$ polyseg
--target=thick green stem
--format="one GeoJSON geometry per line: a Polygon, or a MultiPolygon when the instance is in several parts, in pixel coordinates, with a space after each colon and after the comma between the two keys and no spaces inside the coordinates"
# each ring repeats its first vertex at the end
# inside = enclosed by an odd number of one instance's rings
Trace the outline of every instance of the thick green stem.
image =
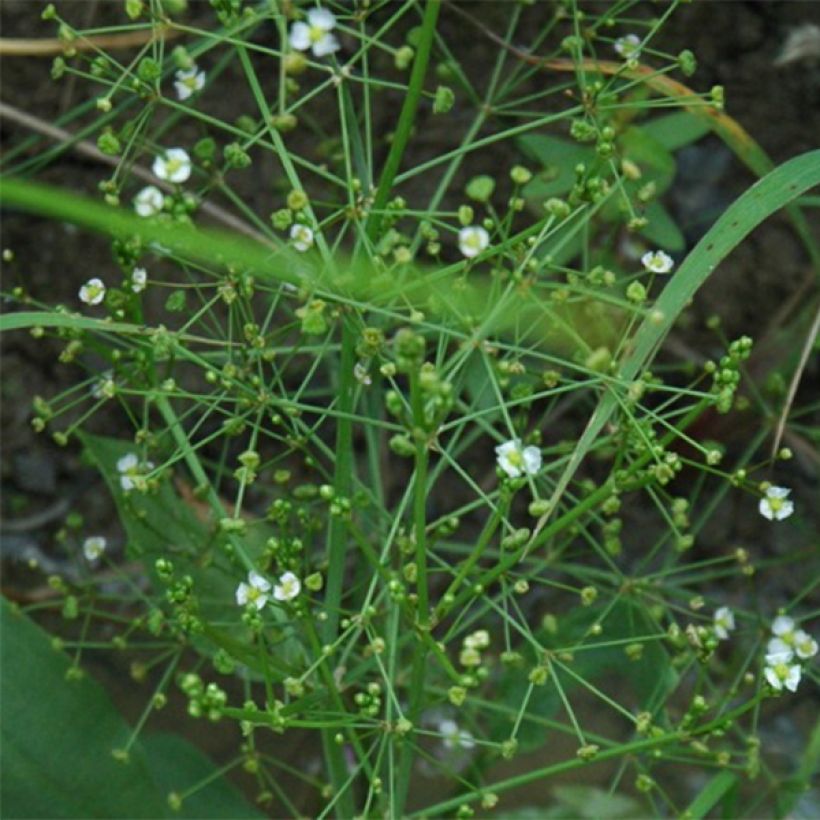
{"type": "Polygon", "coordinates": [[[423,17],[418,45],[407,92],[392,141],[391,148],[383,169],[366,228],[367,235],[372,240],[378,237],[382,218],[381,212],[384,208],[392,191],[392,186],[398,170],[413,127],[416,112],[422,91],[440,8],[440,0],[428,0],[423,17]]]}

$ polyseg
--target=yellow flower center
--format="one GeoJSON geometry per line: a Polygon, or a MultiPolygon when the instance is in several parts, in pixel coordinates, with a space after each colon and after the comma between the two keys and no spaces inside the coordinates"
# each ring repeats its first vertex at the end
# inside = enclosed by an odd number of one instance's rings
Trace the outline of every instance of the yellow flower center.
{"type": "Polygon", "coordinates": [[[524,462],[523,455],[519,450],[512,450],[508,455],[508,460],[510,464],[515,467],[519,467],[523,466],[524,462]]]}
{"type": "Polygon", "coordinates": [[[322,40],[327,33],[325,29],[321,27],[317,26],[309,26],[309,38],[312,43],[316,43],[322,40]]]}

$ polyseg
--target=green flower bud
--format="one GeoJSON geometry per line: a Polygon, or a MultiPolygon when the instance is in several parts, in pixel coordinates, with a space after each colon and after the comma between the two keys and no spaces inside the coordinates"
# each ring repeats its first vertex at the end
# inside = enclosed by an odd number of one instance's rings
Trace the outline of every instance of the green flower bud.
{"type": "Polygon", "coordinates": [[[480,175],[471,179],[466,186],[466,193],[469,198],[477,202],[485,203],[489,201],[495,189],[495,180],[491,177],[487,175],[480,175]]]}
{"type": "Polygon", "coordinates": [[[439,85],[436,90],[433,106],[433,114],[443,114],[447,113],[453,108],[455,101],[455,97],[454,93],[450,87],[443,85],[439,85]]]}

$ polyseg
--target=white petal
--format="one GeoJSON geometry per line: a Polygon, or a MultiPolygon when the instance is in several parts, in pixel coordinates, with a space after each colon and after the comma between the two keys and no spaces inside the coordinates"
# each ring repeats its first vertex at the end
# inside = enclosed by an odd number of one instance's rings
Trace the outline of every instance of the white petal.
{"type": "Polygon", "coordinates": [[[770,486],[766,492],[766,496],[770,498],[784,498],[788,496],[791,492],[790,488],[786,488],[777,486],[770,486]]]}
{"type": "Polygon", "coordinates": [[[771,632],[777,636],[782,636],[793,632],[795,627],[795,623],[793,619],[785,615],[781,615],[776,617],[772,623],[771,632]]]}
{"type": "Polygon", "coordinates": [[[136,454],[132,453],[128,453],[120,458],[117,462],[117,467],[118,471],[123,472],[135,468],[138,464],[138,459],[136,454]]]}
{"type": "Polygon", "coordinates": [[[767,656],[778,656],[784,654],[790,656],[792,651],[788,644],[786,644],[781,638],[772,638],[767,645],[767,656]]]}
{"type": "Polygon", "coordinates": [[[297,22],[292,25],[289,37],[289,42],[291,47],[297,50],[302,51],[308,50],[311,46],[310,27],[303,22],[297,22]]]}
{"type": "Polygon", "coordinates": [[[184,82],[178,80],[174,82],[174,87],[177,94],[178,100],[183,101],[187,100],[193,93],[193,89],[189,87],[189,85],[184,82]]]}
{"type": "Polygon", "coordinates": [[[239,606],[244,606],[248,603],[250,587],[245,583],[241,581],[236,590],[236,601],[239,606]]]}
{"type": "Polygon", "coordinates": [[[542,458],[540,450],[536,447],[532,446],[528,446],[523,450],[524,469],[528,474],[533,475],[540,470],[542,462],[542,458]]]}
{"type": "Polygon", "coordinates": [[[332,30],[336,25],[336,19],[333,13],[324,8],[313,8],[307,12],[307,17],[309,25],[313,27],[328,31],[332,30]]]}
{"type": "Polygon", "coordinates": [[[774,512],[774,516],[777,521],[780,521],[785,519],[792,515],[794,511],[794,507],[793,502],[787,500],[781,502],[780,507],[774,512]]]}
{"type": "Polygon", "coordinates": [[[341,46],[338,40],[333,34],[327,33],[312,45],[312,51],[315,57],[321,57],[326,56],[339,50],[341,46]]]}
{"type": "Polygon", "coordinates": [[[767,665],[772,667],[783,664],[787,664],[792,660],[793,654],[791,650],[781,651],[774,653],[765,655],[765,661],[767,665]]]}
{"type": "Polygon", "coordinates": [[[762,498],[759,502],[759,513],[764,517],[769,520],[774,520],[774,513],[772,509],[768,498],[762,498]]]}
{"type": "Polygon", "coordinates": [[[782,690],[783,686],[783,683],[772,668],[767,665],[764,669],[764,674],[766,679],[773,688],[778,691],[782,690]]]}
{"type": "Polygon", "coordinates": [[[267,603],[268,599],[268,594],[261,593],[255,598],[254,603],[257,611],[261,611],[267,603]]]}
{"type": "Polygon", "coordinates": [[[263,592],[267,592],[271,589],[271,585],[265,578],[252,569],[249,573],[248,577],[250,585],[263,592]]]}
{"type": "Polygon", "coordinates": [[[789,672],[785,682],[785,687],[794,693],[797,689],[801,678],[801,667],[798,665],[794,665],[789,668],[789,672]]]}

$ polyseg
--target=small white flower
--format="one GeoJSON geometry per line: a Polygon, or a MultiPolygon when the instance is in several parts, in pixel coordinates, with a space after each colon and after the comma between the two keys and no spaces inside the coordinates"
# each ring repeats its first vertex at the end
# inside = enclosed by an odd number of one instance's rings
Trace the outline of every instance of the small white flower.
{"type": "Polygon", "coordinates": [[[279,579],[278,584],[274,586],[273,594],[276,601],[291,601],[299,595],[301,588],[301,583],[298,577],[292,572],[285,572],[279,579]]]}
{"type": "Polygon", "coordinates": [[[715,611],[713,619],[715,635],[721,640],[725,640],[729,638],[729,633],[735,629],[735,621],[733,612],[730,608],[724,606],[715,611]]]}
{"type": "Polygon", "coordinates": [[[464,256],[468,258],[475,257],[487,248],[489,244],[489,235],[483,227],[477,226],[470,226],[462,228],[459,232],[458,239],[459,249],[464,256]]]}
{"type": "Polygon", "coordinates": [[[764,672],[766,679],[775,690],[780,691],[785,688],[792,692],[796,691],[801,678],[801,666],[791,663],[792,655],[791,651],[772,654],[767,654],[764,672]]]}
{"type": "Polygon", "coordinates": [[[131,290],[135,293],[139,293],[145,289],[147,282],[147,271],[143,268],[134,268],[131,275],[131,290]]]}
{"type": "Polygon", "coordinates": [[[795,651],[798,657],[804,660],[812,658],[818,651],[818,642],[810,635],[802,630],[798,630],[794,635],[793,643],[795,651]]]}
{"type": "Polygon", "coordinates": [[[369,373],[368,364],[363,361],[359,361],[354,365],[353,374],[355,379],[364,386],[370,386],[372,383],[372,379],[369,373]]]}
{"type": "Polygon", "coordinates": [[[150,461],[140,462],[136,454],[130,453],[120,458],[117,462],[117,469],[120,475],[120,485],[123,491],[128,492],[136,488],[144,486],[145,482],[144,478],[145,474],[154,468],[154,464],[150,461]]]}
{"type": "Polygon", "coordinates": [[[82,549],[86,560],[92,562],[100,558],[107,546],[107,542],[105,538],[101,536],[93,536],[85,539],[82,549]]]}
{"type": "Polygon", "coordinates": [[[177,183],[182,183],[188,180],[191,174],[192,164],[188,153],[182,148],[169,148],[155,158],[152,168],[154,175],[161,180],[177,183]]]}
{"type": "Polygon", "coordinates": [[[625,58],[637,58],[639,54],[639,48],[641,41],[637,35],[633,34],[630,34],[617,38],[614,44],[614,49],[617,53],[625,58]]]}
{"type": "Polygon", "coordinates": [[[133,200],[136,213],[142,217],[147,217],[154,216],[162,210],[164,203],[164,195],[156,186],[150,185],[142,189],[133,200]]]}
{"type": "Polygon", "coordinates": [[[104,373],[101,378],[94,383],[91,388],[91,394],[93,398],[100,400],[113,398],[116,393],[116,384],[113,378],[113,372],[110,370],[104,373]]]}
{"type": "Polygon", "coordinates": [[[458,725],[452,720],[446,719],[439,722],[438,726],[438,730],[442,736],[442,741],[444,746],[449,749],[461,748],[468,749],[474,748],[475,742],[473,735],[468,730],[459,729],[458,725]]]}
{"type": "Polygon", "coordinates": [[[174,86],[179,100],[184,101],[203,88],[206,80],[206,75],[204,71],[200,71],[196,65],[188,69],[181,69],[176,72],[174,86]]]}
{"type": "Polygon", "coordinates": [[[670,272],[674,264],[673,260],[669,255],[662,251],[651,251],[647,252],[641,257],[641,261],[645,269],[650,272],[664,274],[670,272]]]}
{"type": "Polygon", "coordinates": [[[760,499],[759,506],[759,510],[760,514],[769,520],[781,521],[789,517],[794,511],[794,503],[786,498],[791,493],[790,489],[777,486],[769,486],[764,497],[760,499]]]}
{"type": "Polygon", "coordinates": [[[246,606],[250,603],[259,611],[264,607],[268,600],[271,584],[263,577],[255,571],[251,570],[248,575],[248,583],[242,582],[238,585],[235,593],[236,601],[239,606],[246,606]]]}
{"type": "Polygon", "coordinates": [[[322,57],[331,54],[339,49],[340,45],[336,37],[331,33],[336,25],[336,17],[329,11],[322,8],[315,8],[307,12],[307,22],[295,22],[290,30],[289,40],[291,47],[299,51],[312,50],[313,56],[322,57]]]}
{"type": "Polygon", "coordinates": [[[540,450],[534,446],[528,446],[523,449],[521,439],[513,439],[496,447],[497,461],[498,466],[511,478],[517,478],[524,474],[533,475],[539,471],[542,461],[540,450]]]}
{"type": "Polygon", "coordinates": [[[292,226],[290,232],[290,236],[293,242],[293,247],[300,252],[306,252],[311,248],[314,242],[314,233],[312,229],[302,224],[297,223],[292,226]]]}
{"type": "Polygon", "coordinates": [[[97,305],[101,303],[105,296],[106,288],[102,280],[98,278],[92,278],[85,283],[79,290],[78,295],[80,300],[86,304],[91,305],[97,305]]]}

